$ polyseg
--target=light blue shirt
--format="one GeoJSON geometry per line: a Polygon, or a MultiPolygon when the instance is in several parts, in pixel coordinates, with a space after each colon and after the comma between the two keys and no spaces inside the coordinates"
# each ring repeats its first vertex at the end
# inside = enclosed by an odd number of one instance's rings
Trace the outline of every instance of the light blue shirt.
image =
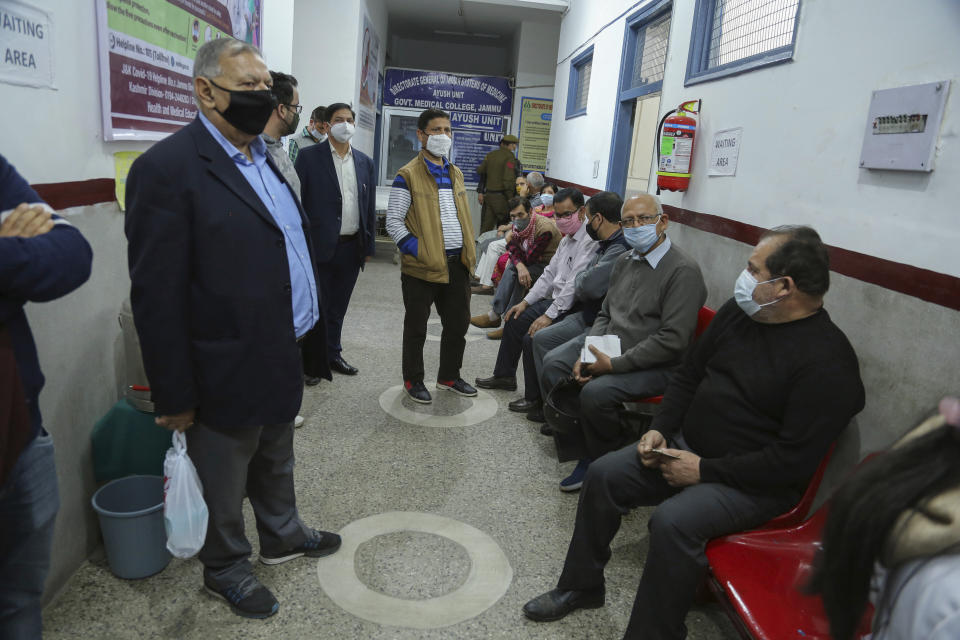
{"type": "Polygon", "coordinates": [[[650,264],[653,269],[656,269],[659,263],[669,250],[672,245],[670,238],[666,237],[663,243],[645,255],[642,255],[634,249],[632,250],[631,257],[634,260],[641,260],[645,259],[650,264]]]}
{"type": "Polygon", "coordinates": [[[317,288],[300,212],[290,190],[267,163],[265,142],[258,136],[249,145],[253,158],[252,162],[229,141],[203,114],[199,113],[199,119],[232,160],[259,198],[283,233],[288,261],[292,294],[292,307],[295,333],[298,338],[307,333],[319,320],[317,288]]]}

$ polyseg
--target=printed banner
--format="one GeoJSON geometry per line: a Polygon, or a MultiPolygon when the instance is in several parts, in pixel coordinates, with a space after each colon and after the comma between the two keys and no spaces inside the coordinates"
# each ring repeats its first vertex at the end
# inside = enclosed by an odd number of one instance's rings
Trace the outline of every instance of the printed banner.
{"type": "Polygon", "coordinates": [[[384,106],[394,106],[424,109],[428,108],[509,116],[512,110],[512,91],[506,78],[486,76],[471,76],[434,72],[397,69],[388,69],[385,75],[384,106]]]}
{"type": "Polygon", "coordinates": [[[28,4],[14,0],[0,0],[0,50],[3,56],[3,62],[0,68],[0,82],[31,87],[45,87],[54,88],[53,29],[53,21],[50,13],[28,4]]]}
{"type": "Polygon", "coordinates": [[[512,111],[512,91],[506,78],[486,76],[470,76],[428,71],[387,69],[384,78],[383,105],[416,109],[435,108],[450,112],[453,135],[451,161],[463,171],[465,184],[472,186],[477,184],[479,177],[476,171],[488,152],[498,149],[500,140],[508,132],[509,118],[512,111]]]}
{"type": "Polygon", "coordinates": [[[198,112],[193,97],[192,69],[197,49],[209,40],[232,37],[261,47],[262,0],[96,0],[104,140],[159,140],[193,120],[198,112]]]}
{"type": "Polygon", "coordinates": [[[553,99],[522,97],[519,130],[518,158],[522,164],[525,171],[546,171],[546,165],[553,104],[553,99]]]}

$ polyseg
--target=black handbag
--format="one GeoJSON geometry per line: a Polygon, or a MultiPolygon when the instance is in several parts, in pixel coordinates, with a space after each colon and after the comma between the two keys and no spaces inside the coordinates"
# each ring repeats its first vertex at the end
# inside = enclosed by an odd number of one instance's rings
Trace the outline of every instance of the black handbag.
{"type": "Polygon", "coordinates": [[[549,392],[544,403],[544,416],[548,424],[552,429],[559,462],[578,460],[586,455],[586,445],[580,423],[580,406],[579,397],[582,387],[574,378],[568,377],[558,382],[549,392]]]}

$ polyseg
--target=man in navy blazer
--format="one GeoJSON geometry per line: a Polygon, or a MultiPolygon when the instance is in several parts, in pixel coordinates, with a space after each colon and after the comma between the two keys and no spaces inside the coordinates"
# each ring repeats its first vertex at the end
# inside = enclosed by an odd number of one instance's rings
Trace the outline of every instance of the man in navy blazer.
{"type": "Polygon", "coordinates": [[[376,227],[374,165],[372,159],[350,145],[354,130],[354,112],[346,103],[335,103],[326,108],[324,118],[330,133],[327,141],[299,151],[295,166],[301,182],[302,203],[310,222],[315,257],[318,266],[320,291],[324,304],[324,317],[326,324],[326,354],[321,353],[312,333],[307,339],[306,352],[314,355],[304,357],[308,361],[325,355],[330,368],[345,375],[355,375],[359,371],[342,358],[341,334],[344,317],[360,271],[367,260],[374,255],[376,227]]]}
{"type": "Polygon", "coordinates": [[[298,342],[321,318],[308,223],[290,186],[269,157],[260,135],[276,104],[267,68],[256,47],[231,39],[218,39],[201,46],[194,61],[194,92],[200,111],[196,120],[146,151],[132,166],[127,182],[126,234],[129,242],[131,300],[145,367],[160,426],[186,432],[189,453],[202,483],[209,514],[207,536],[199,554],[206,590],[226,600],[238,615],[263,619],[278,611],[277,599],[254,576],[250,563],[251,547],[244,534],[242,499],[247,494],[257,520],[261,563],[273,565],[301,556],[320,557],[340,547],[340,536],[306,527],[297,513],[293,475],[293,421],[300,406],[303,384],[298,342]]]}

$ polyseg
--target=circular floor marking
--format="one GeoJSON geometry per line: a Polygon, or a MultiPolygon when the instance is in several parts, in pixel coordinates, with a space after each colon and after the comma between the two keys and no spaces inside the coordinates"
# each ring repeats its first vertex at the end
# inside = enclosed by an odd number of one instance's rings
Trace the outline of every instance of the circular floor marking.
{"type": "MultiPolygon", "coordinates": [[[[403,405],[403,400],[405,393],[402,385],[397,385],[384,391],[379,398],[380,405],[386,413],[402,421],[416,426],[442,428],[471,426],[484,421],[495,415],[498,410],[498,401],[484,390],[478,390],[478,396],[473,398],[461,398],[472,403],[470,407],[460,413],[448,416],[416,412],[403,405]]],[[[434,399],[434,403],[440,402],[439,397],[453,392],[437,389],[434,382],[426,382],[427,387],[434,399]]],[[[429,411],[430,405],[423,405],[424,411],[429,411]]]]}
{"type": "Polygon", "coordinates": [[[445,627],[473,618],[488,609],[504,595],[512,581],[512,568],[504,552],[492,538],[478,529],[453,519],[433,514],[412,512],[388,512],[354,521],[340,531],[343,540],[342,547],[334,554],[318,561],[317,570],[321,587],[338,606],[358,617],[381,625],[425,629],[445,627]],[[462,586],[442,596],[424,600],[410,600],[393,597],[371,590],[358,579],[355,569],[355,554],[360,545],[377,536],[400,531],[418,531],[442,536],[459,544],[467,551],[471,561],[469,575],[462,586]]]}
{"type": "MultiPolygon", "coordinates": [[[[485,339],[488,330],[469,325],[465,338],[466,342],[472,342],[485,339]]],[[[427,341],[440,342],[442,337],[432,334],[428,331],[426,338],[427,341]]],[[[428,330],[430,325],[440,325],[442,321],[438,318],[431,318],[427,320],[428,330]]]]}

